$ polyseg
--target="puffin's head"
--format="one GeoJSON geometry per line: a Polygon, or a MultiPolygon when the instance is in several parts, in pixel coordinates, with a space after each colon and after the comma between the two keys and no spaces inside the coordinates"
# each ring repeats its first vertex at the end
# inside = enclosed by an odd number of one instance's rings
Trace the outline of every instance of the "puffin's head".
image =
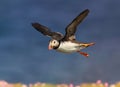
{"type": "Polygon", "coordinates": [[[50,40],[48,48],[49,50],[56,49],[59,47],[60,42],[57,40],[54,39],[50,40]]]}

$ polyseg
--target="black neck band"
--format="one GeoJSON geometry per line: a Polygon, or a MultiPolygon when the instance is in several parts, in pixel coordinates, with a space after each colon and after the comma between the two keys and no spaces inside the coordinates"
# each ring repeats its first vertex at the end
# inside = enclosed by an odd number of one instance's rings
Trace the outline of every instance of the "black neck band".
{"type": "Polygon", "coordinates": [[[61,41],[59,39],[58,43],[59,41],[59,45],[58,46],[53,48],[53,49],[57,49],[60,45],[61,41]]]}

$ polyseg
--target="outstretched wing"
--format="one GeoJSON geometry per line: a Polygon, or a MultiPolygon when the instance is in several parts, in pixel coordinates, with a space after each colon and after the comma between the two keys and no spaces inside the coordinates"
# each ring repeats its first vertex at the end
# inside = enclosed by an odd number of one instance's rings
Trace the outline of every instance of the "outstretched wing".
{"type": "Polygon", "coordinates": [[[78,25],[82,22],[84,18],[88,15],[89,11],[87,8],[86,10],[85,10],[81,13],[68,25],[65,30],[66,32],[64,37],[63,40],[75,40],[75,35],[74,35],[76,31],[78,25]]]}
{"type": "Polygon", "coordinates": [[[36,30],[40,32],[44,35],[51,37],[53,39],[59,40],[63,38],[63,35],[61,33],[57,32],[53,32],[48,28],[38,23],[32,23],[32,25],[36,30]]]}

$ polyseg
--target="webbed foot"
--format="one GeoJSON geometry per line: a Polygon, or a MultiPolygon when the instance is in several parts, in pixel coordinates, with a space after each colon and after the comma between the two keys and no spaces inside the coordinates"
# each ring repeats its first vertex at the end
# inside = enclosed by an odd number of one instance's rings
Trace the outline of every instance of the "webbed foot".
{"type": "Polygon", "coordinates": [[[86,57],[89,57],[89,54],[84,52],[78,51],[76,52],[78,52],[82,55],[86,57]]]}

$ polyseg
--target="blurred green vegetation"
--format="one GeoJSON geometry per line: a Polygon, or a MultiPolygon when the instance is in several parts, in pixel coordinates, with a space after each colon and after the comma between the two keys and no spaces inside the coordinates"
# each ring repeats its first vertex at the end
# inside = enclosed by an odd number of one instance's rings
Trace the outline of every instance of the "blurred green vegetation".
{"type": "Polygon", "coordinates": [[[36,83],[27,85],[25,84],[19,83],[15,83],[11,84],[13,83],[8,83],[5,81],[0,81],[0,87],[120,87],[120,82],[114,83],[116,84],[112,84],[106,83],[108,82],[103,83],[100,81],[99,81],[95,83],[83,83],[78,85],[68,84],[54,84],[42,83],[38,83],[40,82],[36,83]]]}

